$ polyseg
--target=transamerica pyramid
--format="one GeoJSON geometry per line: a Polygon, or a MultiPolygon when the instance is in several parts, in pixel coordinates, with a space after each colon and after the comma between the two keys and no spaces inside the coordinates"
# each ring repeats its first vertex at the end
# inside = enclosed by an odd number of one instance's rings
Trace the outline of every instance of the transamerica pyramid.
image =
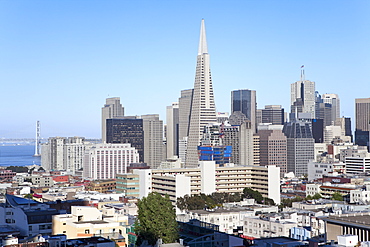
{"type": "Polygon", "coordinates": [[[202,19],[201,25],[199,46],[197,60],[196,73],[195,77],[194,90],[191,107],[188,139],[186,155],[186,167],[197,167],[199,161],[197,148],[200,142],[204,128],[204,126],[210,123],[216,122],[216,113],[210,67],[210,59],[207,46],[204,19],[202,19]]]}

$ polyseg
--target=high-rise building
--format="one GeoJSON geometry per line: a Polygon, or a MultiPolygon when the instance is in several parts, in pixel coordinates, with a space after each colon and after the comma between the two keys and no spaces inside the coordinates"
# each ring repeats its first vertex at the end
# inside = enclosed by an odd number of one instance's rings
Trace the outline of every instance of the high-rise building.
{"type": "Polygon", "coordinates": [[[217,121],[213,90],[210,67],[210,57],[209,57],[206,39],[206,34],[204,20],[202,20],[201,25],[200,37],[197,61],[196,72],[193,95],[192,99],[190,117],[186,156],[186,167],[196,167],[199,161],[197,148],[200,143],[203,131],[205,125],[217,121]]]}
{"type": "Polygon", "coordinates": [[[243,113],[251,123],[251,129],[255,131],[254,132],[255,134],[257,125],[256,126],[257,117],[256,113],[257,109],[256,98],[256,91],[254,90],[243,89],[241,90],[235,90],[231,92],[231,113],[236,112],[234,111],[239,111],[243,113]]]}
{"type": "Polygon", "coordinates": [[[172,103],[172,105],[171,106],[167,106],[166,111],[166,123],[167,127],[166,134],[166,156],[167,158],[171,158],[174,156],[178,156],[179,154],[179,103],[175,102],[177,103],[172,103]]]}
{"type": "Polygon", "coordinates": [[[281,107],[281,105],[267,105],[264,107],[266,108],[261,110],[262,114],[262,123],[270,123],[274,125],[283,125],[284,123],[284,108],[281,107]]]}
{"type": "Polygon", "coordinates": [[[84,160],[84,164],[83,175],[85,178],[100,179],[115,179],[117,174],[123,173],[127,173],[127,167],[132,163],[139,163],[139,155],[136,149],[128,143],[124,144],[118,144],[104,143],[102,144],[98,144],[91,148],[85,155],[84,160]]]}
{"type": "Polygon", "coordinates": [[[72,172],[74,175],[77,171],[81,171],[83,167],[83,161],[84,153],[90,149],[93,144],[84,140],[86,139],[82,137],[50,137],[47,143],[43,143],[42,148],[41,165],[47,170],[64,170],[72,172]]]}
{"type": "Polygon", "coordinates": [[[335,125],[340,126],[341,126],[343,132],[342,135],[350,137],[352,143],[353,141],[352,129],[351,124],[351,118],[347,117],[341,117],[336,119],[335,125]]]}
{"type": "Polygon", "coordinates": [[[106,103],[102,109],[102,141],[105,142],[106,142],[106,120],[109,119],[116,118],[120,118],[124,116],[124,106],[123,108],[120,102],[120,98],[118,97],[114,97],[112,98],[108,98],[106,99],[106,103]]]}
{"type": "Polygon", "coordinates": [[[340,100],[337,94],[323,94],[322,97],[323,103],[330,104],[331,106],[331,117],[332,121],[331,125],[334,125],[337,118],[340,118],[340,100]]]}
{"type": "Polygon", "coordinates": [[[143,120],[136,117],[126,117],[119,119],[106,119],[107,127],[106,125],[107,137],[107,143],[130,143],[132,147],[136,148],[138,152],[140,162],[144,162],[144,135],[143,120]]]}
{"type": "Polygon", "coordinates": [[[369,144],[370,122],[370,98],[359,98],[355,99],[355,107],[356,121],[355,138],[355,142],[357,145],[364,146],[368,146],[369,144]]]}
{"type": "Polygon", "coordinates": [[[301,80],[291,84],[291,112],[294,113],[309,113],[312,119],[315,118],[315,82],[309,81],[310,80],[305,80],[304,70],[302,70],[301,73],[301,80]]]}
{"type": "Polygon", "coordinates": [[[181,96],[179,99],[179,126],[178,143],[179,153],[178,155],[182,162],[185,162],[186,158],[187,141],[189,132],[189,130],[190,114],[192,101],[193,93],[194,89],[188,89],[186,90],[182,90],[181,92],[181,96]]]}
{"type": "Polygon", "coordinates": [[[311,130],[310,123],[306,122],[298,121],[292,121],[284,124],[283,131],[287,138],[287,172],[293,172],[297,176],[302,176],[308,173],[308,164],[310,160],[314,160],[314,139],[311,130]]]}
{"type": "Polygon", "coordinates": [[[280,168],[281,175],[287,172],[287,139],[282,131],[283,125],[258,125],[258,134],[260,141],[260,165],[262,166],[275,165],[280,168]]]}
{"type": "Polygon", "coordinates": [[[163,121],[159,119],[159,114],[149,114],[147,115],[142,115],[141,117],[143,121],[144,139],[144,162],[152,168],[155,169],[159,167],[160,163],[164,160],[163,153],[163,121]]]}

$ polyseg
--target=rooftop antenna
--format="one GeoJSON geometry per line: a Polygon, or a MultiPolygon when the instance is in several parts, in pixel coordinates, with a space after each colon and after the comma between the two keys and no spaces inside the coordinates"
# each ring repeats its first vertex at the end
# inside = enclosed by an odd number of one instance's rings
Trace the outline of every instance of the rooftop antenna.
{"type": "Polygon", "coordinates": [[[303,64],[301,67],[301,82],[304,82],[305,79],[304,66],[303,64]]]}
{"type": "Polygon", "coordinates": [[[36,132],[35,147],[35,152],[34,156],[37,157],[37,156],[41,156],[40,151],[40,141],[41,143],[40,138],[40,123],[38,120],[36,123],[36,132]]]}

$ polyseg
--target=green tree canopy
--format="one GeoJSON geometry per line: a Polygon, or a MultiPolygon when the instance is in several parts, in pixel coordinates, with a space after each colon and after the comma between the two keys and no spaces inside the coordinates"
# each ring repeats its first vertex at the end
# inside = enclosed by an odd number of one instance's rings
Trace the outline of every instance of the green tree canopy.
{"type": "Polygon", "coordinates": [[[243,196],[244,198],[255,199],[256,202],[258,203],[262,203],[263,199],[263,197],[261,193],[255,190],[248,188],[244,188],[243,192],[243,196]]]}
{"type": "Polygon", "coordinates": [[[8,166],[7,169],[17,173],[26,173],[28,172],[28,168],[24,166],[8,166]]]}
{"type": "Polygon", "coordinates": [[[312,199],[317,199],[315,200],[322,198],[321,194],[317,193],[313,196],[312,195],[312,199]]]}
{"type": "Polygon", "coordinates": [[[175,209],[171,203],[168,196],[163,197],[159,194],[154,192],[143,198],[138,202],[138,215],[137,220],[135,223],[135,232],[138,236],[138,240],[137,244],[140,245],[146,239],[150,245],[155,245],[158,239],[162,239],[164,243],[171,243],[175,242],[178,238],[178,225],[176,220],[176,216],[175,209]]]}
{"type": "Polygon", "coordinates": [[[334,194],[333,192],[332,199],[332,200],[343,201],[343,197],[341,193],[337,192],[335,192],[334,194]]]}

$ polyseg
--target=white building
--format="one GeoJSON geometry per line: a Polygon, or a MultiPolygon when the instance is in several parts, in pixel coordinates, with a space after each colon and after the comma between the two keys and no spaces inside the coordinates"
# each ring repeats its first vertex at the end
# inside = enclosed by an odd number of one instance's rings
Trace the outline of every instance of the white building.
{"type": "Polygon", "coordinates": [[[214,192],[225,192],[229,193],[238,192],[242,192],[244,188],[250,188],[259,191],[265,197],[273,199],[276,204],[280,204],[280,169],[275,166],[262,167],[260,166],[234,166],[216,167],[215,161],[202,161],[199,168],[190,168],[154,170],[134,170],[134,173],[139,174],[140,188],[140,194],[147,197],[147,194],[142,194],[142,189],[146,192],[156,191],[162,194],[169,194],[173,202],[175,199],[175,193],[184,194],[184,190],[188,190],[187,186],[190,186],[190,194],[197,194],[201,193],[210,194],[214,192]],[[186,177],[190,178],[190,184],[186,182],[179,184],[174,177],[182,175],[186,176],[181,178],[186,180],[186,177]]]}
{"type": "Polygon", "coordinates": [[[210,123],[217,122],[216,112],[210,66],[210,56],[208,52],[204,20],[202,20],[201,24],[200,39],[197,60],[196,71],[192,101],[190,115],[189,130],[185,163],[187,167],[196,167],[198,164],[198,152],[197,148],[200,142],[205,124],[206,125],[210,123]]]}
{"type": "Polygon", "coordinates": [[[243,231],[243,235],[250,237],[257,238],[262,238],[277,237],[282,236],[289,237],[291,227],[297,227],[298,225],[296,219],[288,218],[284,217],[281,215],[269,215],[263,216],[255,216],[245,217],[244,220],[243,231]]]}
{"type": "MultiPolygon", "coordinates": [[[[299,100],[301,99],[303,103],[303,107],[302,112],[304,113],[308,113],[310,114],[310,118],[314,118],[315,116],[315,82],[310,81],[304,79],[304,72],[302,77],[301,75],[301,80],[291,84],[291,106],[293,107],[294,103],[299,100]]],[[[292,109],[292,113],[296,111],[292,109]]]]}
{"type": "Polygon", "coordinates": [[[84,164],[83,175],[85,178],[100,179],[114,179],[116,176],[116,174],[127,173],[127,167],[132,163],[139,163],[139,155],[137,150],[128,143],[122,144],[106,144],[97,144],[90,149],[85,155],[84,160],[84,164]]]}
{"type": "Polygon", "coordinates": [[[369,173],[370,171],[370,157],[346,157],[345,159],[346,173],[348,174],[352,174],[369,173]]]}
{"type": "Polygon", "coordinates": [[[370,185],[367,185],[360,189],[352,190],[350,192],[350,203],[368,204],[369,201],[370,203],[370,185]]]}
{"type": "Polygon", "coordinates": [[[78,170],[82,170],[83,166],[83,160],[85,152],[89,150],[93,144],[89,142],[85,141],[84,137],[49,137],[48,142],[41,145],[41,166],[47,170],[64,170],[72,172],[74,175],[78,170]]]}

